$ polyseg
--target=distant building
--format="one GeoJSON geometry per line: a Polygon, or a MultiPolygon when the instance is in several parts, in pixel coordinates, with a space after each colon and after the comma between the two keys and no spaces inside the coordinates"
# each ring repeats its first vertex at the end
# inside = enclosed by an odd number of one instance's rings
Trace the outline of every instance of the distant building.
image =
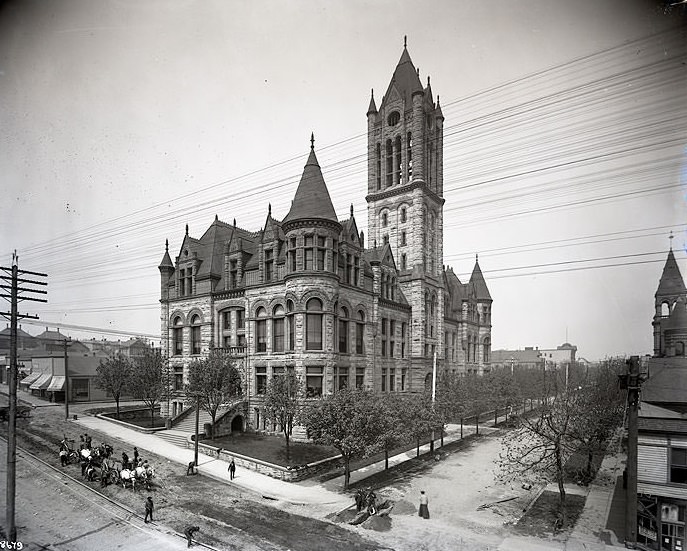
{"type": "Polygon", "coordinates": [[[362,388],[378,392],[419,392],[431,386],[433,359],[436,355],[439,370],[482,373],[490,366],[492,299],[477,260],[468,283],[463,283],[443,262],[443,114],[428,82],[424,87],[405,47],[378,109],[373,96],[368,106],[367,191],[368,242],[358,228],[352,207],[348,217],[339,221],[315,153],[314,140],[289,212],[279,221],[268,205],[264,227],[253,231],[216,219],[199,238],[191,236],[188,228],[173,262],[167,247],[160,265],[161,289],[162,350],[169,358],[177,395],[171,402],[170,417],[184,409],[183,386],[190,362],[218,347],[233,355],[244,378],[244,391],[247,397],[245,426],[266,431],[271,423],[262,401],[268,379],[291,369],[305,381],[307,398],[317,398],[344,388],[362,388]]]}
{"type": "Polygon", "coordinates": [[[141,357],[145,351],[151,349],[151,344],[145,340],[138,338],[131,338],[124,341],[119,340],[114,341],[103,339],[94,339],[82,341],[82,344],[88,348],[91,352],[112,357],[120,354],[129,358],[141,357]]]}
{"type": "Polygon", "coordinates": [[[639,549],[664,550],[679,550],[685,547],[685,527],[687,504],[687,358],[684,353],[687,330],[687,319],[685,308],[686,289],[671,247],[655,297],[655,313],[653,319],[654,355],[647,363],[647,380],[642,384],[638,426],[637,480],[638,544],[639,549]]]}
{"type": "Polygon", "coordinates": [[[543,369],[545,365],[544,357],[538,348],[530,347],[526,347],[522,350],[496,350],[492,351],[491,368],[494,369],[504,368],[513,370],[513,371],[525,369],[543,369]]]}

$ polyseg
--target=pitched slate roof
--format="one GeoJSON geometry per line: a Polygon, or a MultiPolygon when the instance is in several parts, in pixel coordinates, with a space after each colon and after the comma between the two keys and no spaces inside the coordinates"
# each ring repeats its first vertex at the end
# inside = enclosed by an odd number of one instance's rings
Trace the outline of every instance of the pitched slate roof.
{"type": "Polygon", "coordinates": [[[410,107],[412,100],[412,95],[416,92],[425,92],[417,74],[417,70],[413,64],[406,47],[404,45],[404,50],[393,74],[380,108],[382,108],[389,100],[394,87],[406,103],[406,107],[410,107]]]}
{"type": "Polygon", "coordinates": [[[683,279],[671,248],[669,252],[655,296],[656,298],[667,295],[686,294],[687,290],[683,279]]]}
{"type": "Polygon", "coordinates": [[[289,212],[283,220],[283,224],[296,220],[307,219],[321,219],[339,222],[314,151],[314,145],[311,145],[311,151],[303,172],[302,176],[289,212]]]}
{"type": "Polygon", "coordinates": [[[467,295],[465,286],[459,279],[450,266],[444,272],[444,276],[445,288],[448,292],[450,297],[450,306],[452,311],[458,313],[462,311],[462,301],[467,299],[467,295]]]}
{"type": "Polygon", "coordinates": [[[680,365],[675,365],[669,364],[664,367],[652,371],[649,379],[643,383],[641,391],[641,398],[643,402],[658,404],[663,404],[673,410],[675,404],[682,404],[687,408],[687,367],[680,365]]]}
{"type": "Polygon", "coordinates": [[[196,279],[202,279],[210,277],[220,278],[223,272],[224,260],[224,250],[225,244],[229,239],[233,231],[233,226],[221,221],[216,217],[211,225],[197,242],[195,249],[201,262],[196,275],[196,279]]]}

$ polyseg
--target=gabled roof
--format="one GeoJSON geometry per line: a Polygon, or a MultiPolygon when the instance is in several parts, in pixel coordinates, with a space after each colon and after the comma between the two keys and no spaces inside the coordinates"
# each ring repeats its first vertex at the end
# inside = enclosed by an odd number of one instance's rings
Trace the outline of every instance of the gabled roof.
{"type": "Polygon", "coordinates": [[[363,244],[360,241],[360,236],[355,219],[353,215],[353,208],[351,204],[351,215],[349,219],[341,221],[340,222],[342,229],[340,237],[341,242],[353,243],[355,246],[362,247],[363,244]]]}
{"type": "Polygon", "coordinates": [[[469,283],[473,286],[475,298],[478,300],[492,300],[492,299],[477,260],[476,261],[470,279],[469,283]]]}
{"type": "Polygon", "coordinates": [[[683,279],[671,248],[667,258],[655,297],[659,298],[663,296],[673,296],[687,293],[687,290],[683,279]]]}
{"type": "Polygon", "coordinates": [[[423,92],[424,90],[417,73],[417,70],[413,64],[405,45],[404,50],[393,74],[380,108],[382,108],[392,96],[392,92],[395,88],[405,102],[407,107],[411,105],[412,99],[412,95],[416,92],[423,92]]]}
{"type": "Polygon", "coordinates": [[[329,220],[338,223],[338,219],[314,151],[314,138],[310,153],[306,164],[290,210],[282,222],[285,224],[296,220],[309,219],[329,220]]]}
{"type": "Polygon", "coordinates": [[[370,263],[377,263],[382,264],[396,270],[396,266],[395,263],[390,245],[387,243],[379,247],[375,247],[370,249],[366,249],[364,257],[370,263]]]}

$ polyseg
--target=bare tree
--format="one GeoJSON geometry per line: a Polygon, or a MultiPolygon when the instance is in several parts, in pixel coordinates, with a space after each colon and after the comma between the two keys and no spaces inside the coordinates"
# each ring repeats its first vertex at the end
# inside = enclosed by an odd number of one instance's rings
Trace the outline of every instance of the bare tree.
{"type": "Polygon", "coordinates": [[[155,409],[167,391],[167,385],[164,377],[165,371],[166,360],[158,350],[145,350],[141,356],[136,357],[130,379],[128,389],[134,397],[143,401],[150,410],[151,416],[151,427],[154,426],[154,417],[155,409]]]}
{"type": "MultiPolygon", "coordinates": [[[[214,427],[219,408],[241,394],[241,377],[228,354],[222,350],[214,350],[205,358],[196,360],[189,365],[189,382],[185,389],[187,395],[212,417],[212,426],[214,427]]],[[[214,440],[214,429],[211,436],[214,440]]]]}
{"type": "Polygon", "coordinates": [[[120,399],[129,384],[133,367],[131,360],[123,355],[119,353],[114,356],[105,360],[101,360],[96,369],[97,375],[95,382],[97,387],[111,394],[115,401],[116,405],[116,416],[118,420],[120,416],[120,399]]]}
{"type": "Polygon", "coordinates": [[[293,370],[287,370],[286,374],[274,376],[268,383],[265,391],[264,400],[265,407],[278,422],[285,437],[287,459],[290,459],[290,438],[292,431],[294,420],[299,413],[301,405],[303,390],[303,384],[301,379],[297,377],[293,370]]]}

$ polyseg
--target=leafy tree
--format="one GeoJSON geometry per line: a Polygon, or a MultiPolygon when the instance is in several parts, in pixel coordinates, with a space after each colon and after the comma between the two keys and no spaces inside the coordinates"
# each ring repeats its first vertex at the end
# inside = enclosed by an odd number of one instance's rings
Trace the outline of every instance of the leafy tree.
{"type": "Polygon", "coordinates": [[[135,358],[134,365],[129,382],[128,388],[130,393],[137,399],[141,399],[150,410],[151,414],[151,427],[154,426],[154,415],[156,406],[160,403],[161,398],[166,395],[167,389],[167,385],[164,377],[166,370],[165,371],[166,360],[158,350],[145,350],[143,354],[135,358]]]}
{"type": "MultiPolygon", "coordinates": [[[[185,389],[188,399],[198,403],[200,407],[210,415],[214,426],[219,408],[241,393],[241,376],[228,355],[222,350],[213,350],[207,357],[193,361],[189,367],[189,381],[185,389]]],[[[214,440],[214,430],[211,436],[214,440]]]]}
{"type": "Polygon", "coordinates": [[[297,377],[293,370],[287,370],[286,374],[273,377],[268,383],[266,389],[264,399],[265,407],[278,422],[285,437],[287,460],[290,456],[290,449],[289,444],[294,420],[299,413],[300,409],[304,386],[301,379],[297,377]]]}
{"type": "Polygon", "coordinates": [[[432,431],[437,428],[440,422],[432,407],[431,398],[428,394],[415,394],[403,397],[403,406],[401,409],[402,422],[409,434],[416,441],[416,455],[419,456],[420,443],[422,438],[429,435],[432,431]]]}
{"type": "Polygon", "coordinates": [[[403,399],[396,394],[386,394],[381,396],[378,404],[379,408],[380,423],[379,446],[384,450],[385,458],[385,470],[389,469],[389,451],[407,441],[410,436],[405,425],[402,410],[405,404],[403,399]]]}
{"type": "Polygon", "coordinates": [[[495,369],[489,372],[483,379],[486,405],[490,408],[494,409],[496,423],[499,410],[504,410],[517,404],[520,399],[520,392],[514,376],[511,372],[509,368],[504,369],[495,369]]]}
{"type": "Polygon", "coordinates": [[[109,392],[113,397],[116,403],[116,416],[119,420],[120,414],[120,397],[125,393],[131,377],[133,365],[130,359],[119,353],[114,356],[105,360],[101,360],[96,369],[97,375],[95,380],[95,384],[98,388],[109,392]]]}
{"type": "Polygon", "coordinates": [[[310,405],[304,411],[302,421],[309,434],[316,443],[335,447],[341,454],[344,461],[344,489],[348,489],[350,478],[350,463],[353,459],[367,456],[379,450],[379,436],[383,426],[377,397],[369,391],[344,389],[310,405]]]}

